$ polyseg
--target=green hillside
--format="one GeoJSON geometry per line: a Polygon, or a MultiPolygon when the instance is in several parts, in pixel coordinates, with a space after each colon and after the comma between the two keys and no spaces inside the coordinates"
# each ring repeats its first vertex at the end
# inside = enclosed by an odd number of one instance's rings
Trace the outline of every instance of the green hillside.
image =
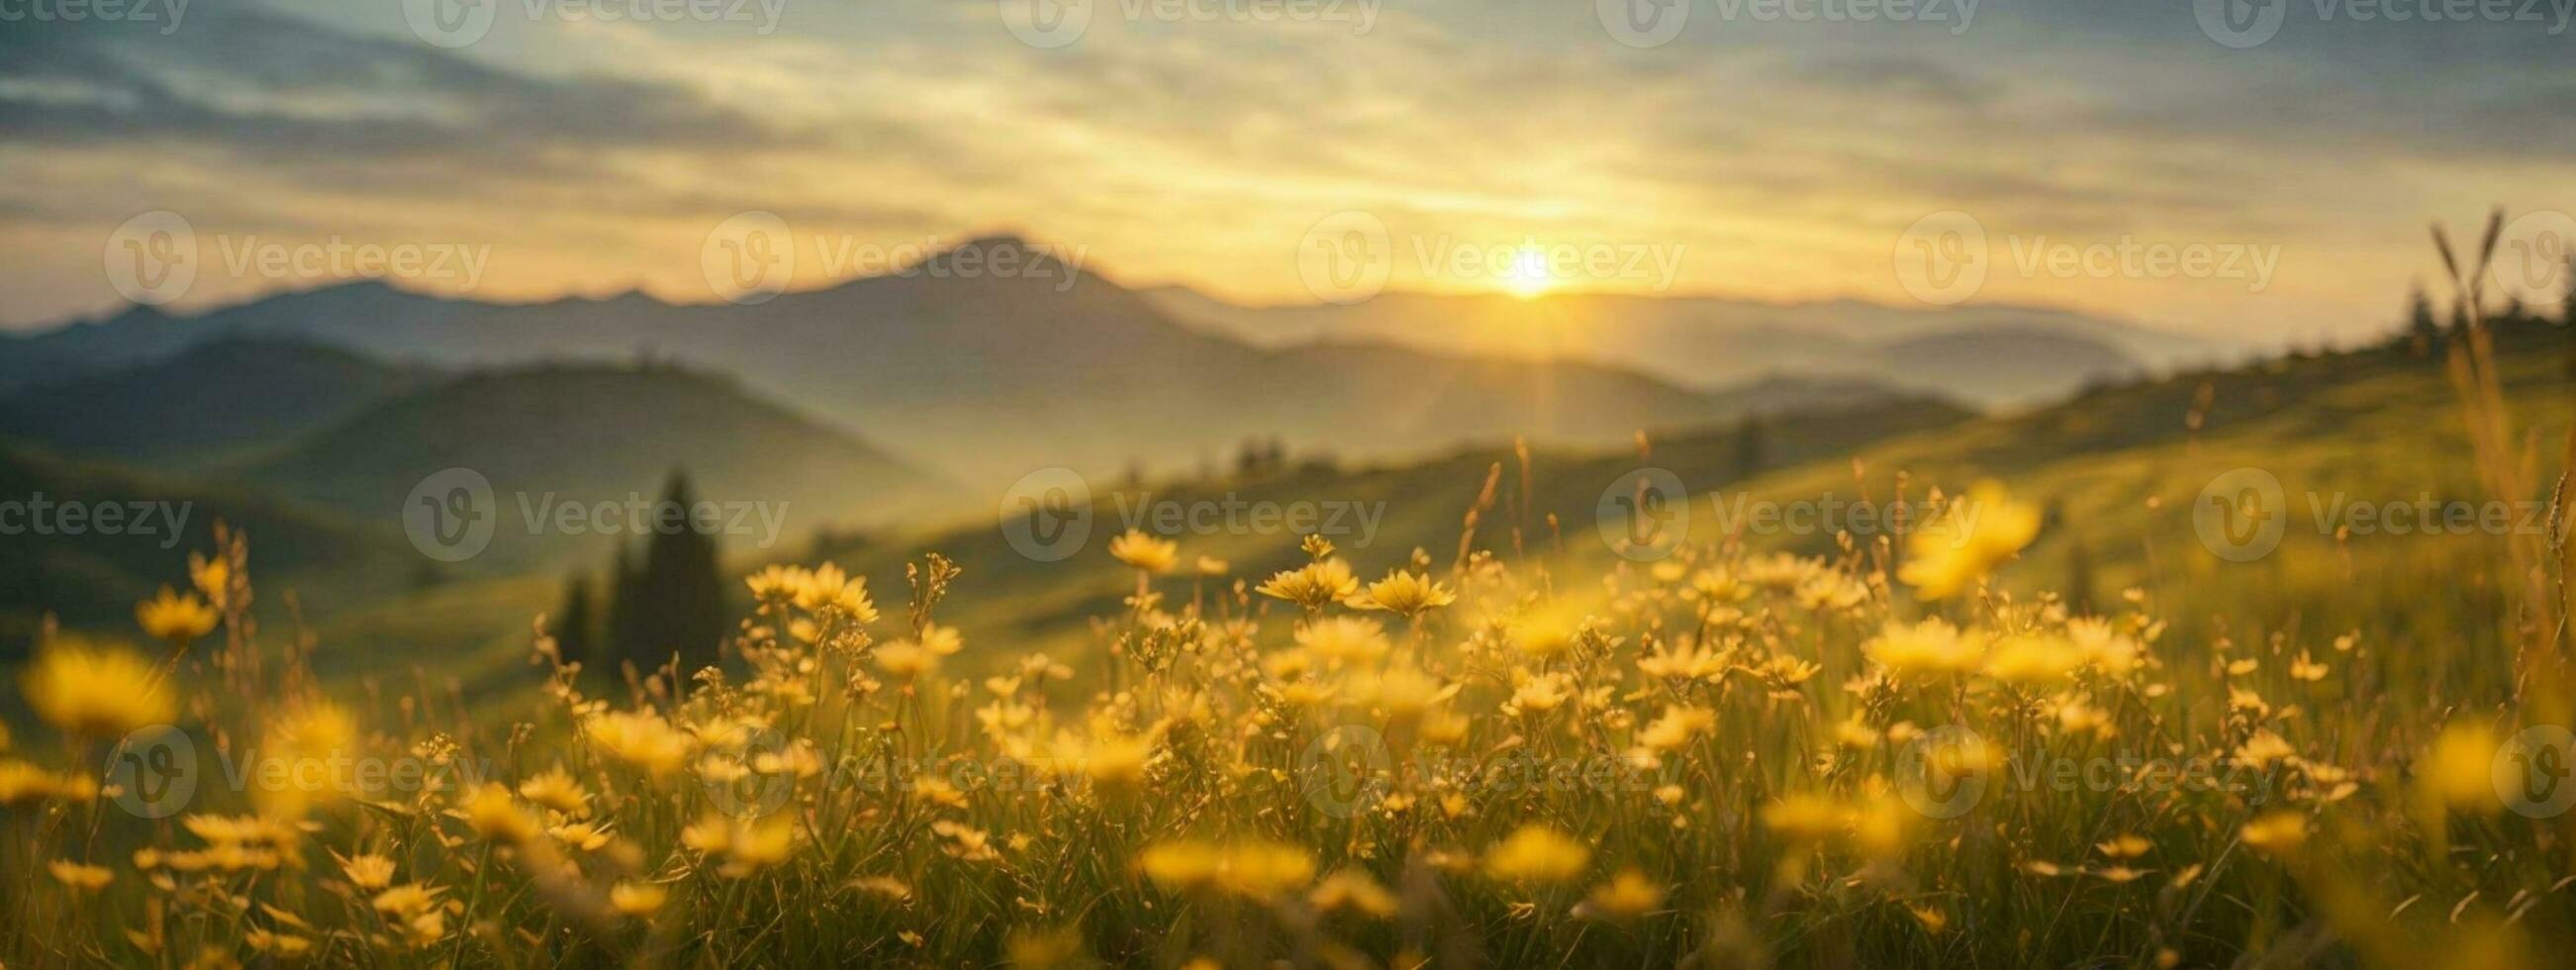
{"type": "MultiPolygon", "coordinates": [[[[1468,450],[1439,461],[1348,471],[1313,466],[1259,481],[1145,487],[1159,500],[1385,503],[1374,536],[1332,535],[1365,575],[1400,564],[1418,546],[1444,567],[1457,551],[1465,513],[1496,463],[1504,469],[1474,546],[1516,558],[1549,560],[1560,575],[1589,576],[1616,560],[1594,525],[1603,490],[1640,466],[1667,468],[1691,489],[1693,541],[1720,542],[1726,533],[1713,503],[1886,500],[1998,478],[2018,497],[2050,507],[2048,528],[2007,576],[2020,587],[2066,587],[2081,546],[2096,603],[2140,585],[2176,620],[2224,612],[2312,638],[2365,627],[2382,636],[2437,636],[2450,629],[2494,629],[2496,548],[2487,536],[2365,535],[2338,542],[2314,529],[2308,490],[2330,505],[2337,491],[2356,501],[2480,501],[2456,399],[2437,357],[2389,346],[2182,375],[2095,390],[2063,404],[2012,415],[1969,418],[1941,405],[1913,403],[1775,421],[1767,430],[1768,469],[1741,482],[1730,478],[1737,432],[1726,428],[1651,443],[1652,457],[1539,450],[1528,457],[1526,502],[1521,463],[1505,449],[1468,450]],[[2284,483],[2294,520],[2277,553],[2251,564],[2221,561],[2198,542],[2189,507],[2213,476],[2243,466],[2266,467],[2284,483]]],[[[1016,653],[1039,648],[1077,657],[1089,646],[1083,618],[1116,610],[1124,572],[1104,551],[1140,494],[1094,495],[1090,542],[1068,562],[1038,563],[1015,553],[989,521],[925,535],[838,543],[789,558],[838,561],[883,590],[901,589],[901,562],[937,550],[966,566],[964,622],[971,641],[1016,653]]],[[[2522,425],[2540,446],[2555,449],[2568,432],[2570,338],[2564,328],[2533,324],[2501,333],[2497,344],[2522,425]]],[[[1183,535],[1183,562],[1202,554],[1229,561],[1230,578],[1254,581],[1299,561],[1295,535],[1183,535]]],[[[1832,533],[1745,530],[1746,545],[1821,554],[1837,548],[1832,533]]]]}
{"type": "Polygon", "coordinates": [[[0,399],[0,433],[37,441],[64,452],[164,467],[201,467],[244,453],[273,447],[348,416],[370,404],[435,380],[435,372],[385,364],[336,347],[298,341],[246,337],[222,339],[132,368],[64,379],[0,399]]]}
{"type": "Polygon", "coordinates": [[[0,540],[0,658],[17,657],[26,648],[41,617],[50,611],[66,624],[128,630],[134,603],[165,584],[185,585],[187,553],[210,548],[217,520],[245,531],[251,537],[253,561],[281,593],[290,589],[320,610],[355,608],[417,582],[434,581],[440,574],[392,528],[369,527],[328,511],[238,489],[50,455],[22,444],[0,441],[0,494],[28,506],[5,515],[8,532],[0,540]],[[83,508],[78,523],[64,522],[58,509],[70,504],[83,508]],[[98,510],[110,508],[116,524],[100,528],[98,510]],[[40,512],[34,503],[41,499],[54,509],[40,512]]]}
{"type": "Polygon", "coordinates": [[[773,543],[839,523],[891,521],[942,501],[942,482],[883,452],[748,393],[735,382],[697,371],[649,365],[553,365],[468,375],[386,401],[234,471],[249,483],[359,516],[395,523],[416,485],[447,468],[471,469],[490,482],[497,519],[491,542],[474,563],[485,574],[605,555],[612,534],[636,535],[633,517],[614,507],[599,515],[600,504],[656,500],[674,468],[688,471],[702,500],[718,503],[728,535],[741,544],[773,543]],[[580,525],[566,527],[561,516],[577,513],[580,525]]]}

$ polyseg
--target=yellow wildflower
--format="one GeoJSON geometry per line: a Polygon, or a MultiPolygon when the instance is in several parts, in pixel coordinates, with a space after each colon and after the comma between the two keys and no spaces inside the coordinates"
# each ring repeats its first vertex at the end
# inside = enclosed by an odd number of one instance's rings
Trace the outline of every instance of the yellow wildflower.
{"type": "Polygon", "coordinates": [[[918,644],[907,641],[896,641],[879,646],[874,655],[875,663],[890,676],[902,680],[915,679],[935,669],[937,656],[918,644]]]}
{"type": "Polygon", "coordinates": [[[1410,618],[1432,609],[1449,605],[1455,601],[1455,594],[1426,576],[1397,569],[1389,572],[1386,578],[1369,584],[1366,596],[1353,604],[1359,608],[1391,611],[1410,618]]]}
{"type": "Polygon", "coordinates": [[[1349,910],[1377,918],[1390,918],[1398,912],[1399,904],[1395,896],[1365,872],[1355,869],[1343,869],[1333,873],[1317,884],[1309,895],[1309,902],[1319,911],[1349,910]]]}
{"type": "Polygon", "coordinates": [[[595,716],[585,724],[584,734],[591,743],[610,756],[658,777],[673,773],[686,762],[690,754],[690,737],[651,712],[612,712],[595,716]]]}
{"type": "Polygon", "coordinates": [[[1714,729],[1716,721],[1715,711],[1698,707],[1667,705],[1662,715],[1648,725],[1638,736],[1640,745],[1655,751],[1668,751],[1680,748],[1695,735],[1708,733],[1714,729]]]}
{"type": "Polygon", "coordinates": [[[2495,758],[2499,744],[2494,732],[2482,723],[2462,721],[2445,728],[2434,740],[2417,764],[2417,777],[2427,795],[2454,809],[2484,812],[2499,811],[2503,806],[2494,784],[2495,758]]]}
{"type": "Polygon", "coordinates": [[[1310,610],[1316,609],[1345,600],[1357,592],[1359,584],[1347,565],[1338,560],[1326,559],[1315,561],[1297,569],[1279,572],[1256,589],[1262,594],[1291,602],[1310,610]]]}
{"type": "Polygon", "coordinates": [[[435,904],[440,890],[424,886],[418,883],[408,883],[384,890],[372,898],[371,905],[378,912],[397,917],[409,917],[429,912],[435,904]]]}
{"type": "Polygon", "coordinates": [[[44,721],[71,733],[98,736],[119,736],[149,725],[170,722],[176,715],[176,703],[167,683],[156,676],[153,664],[137,653],[117,647],[94,647],[70,638],[63,638],[38,656],[20,680],[30,708],[44,721]]]}
{"type": "Polygon", "coordinates": [[[558,765],[525,780],[519,787],[519,794],[533,804],[569,815],[586,815],[588,792],[564,768],[558,765]]]}
{"type": "Polygon", "coordinates": [[[1389,644],[1380,625],[1374,621],[1352,617],[1337,616],[1324,618],[1300,627],[1294,635],[1295,641],[1312,655],[1336,664],[1359,665],[1373,664],[1389,651],[1389,644]]]}
{"type": "Polygon", "coordinates": [[[2085,657],[2072,641],[2056,635],[2040,633],[2024,633],[2004,637],[1995,644],[1985,663],[1985,674],[1998,681],[2019,686],[2036,686],[2068,680],[2084,662],[2085,657]]]}
{"type": "Polygon", "coordinates": [[[1595,887],[1587,897],[1588,913],[1616,920],[1632,919],[1654,911],[1663,905],[1667,895],[1666,887],[1650,879],[1637,869],[1627,868],[1616,873],[1611,880],[1595,887]]]}
{"type": "Polygon", "coordinates": [[[471,828],[480,836],[494,842],[517,845],[533,840],[539,833],[539,824],[527,812],[520,808],[505,786],[487,782],[479,787],[468,800],[462,813],[471,828]]]}
{"type": "Polygon", "coordinates": [[[1132,529],[1113,539],[1109,545],[1110,554],[1124,564],[1143,572],[1158,575],[1170,573],[1178,565],[1179,553],[1177,542],[1156,537],[1139,530],[1132,529]]]}
{"type": "Polygon", "coordinates": [[[1514,882],[1543,883],[1564,881],[1580,876],[1590,861],[1592,851],[1585,844],[1561,832],[1540,824],[1529,824],[1521,827],[1487,851],[1484,860],[1485,871],[1494,878],[1514,882]]]}
{"type": "Polygon", "coordinates": [[[362,890],[381,890],[390,885],[396,869],[394,861],[384,856],[373,854],[364,854],[342,861],[343,871],[354,886],[362,890]]]}
{"type": "Polygon", "coordinates": [[[667,903],[668,889],[658,884],[631,882],[619,882],[610,889],[609,898],[612,907],[622,914],[632,917],[648,917],[659,911],[667,903]]]}
{"type": "Polygon", "coordinates": [[[1846,817],[1841,806],[1830,798],[1812,793],[1801,793],[1782,797],[1763,807],[1759,815],[1763,824],[1772,831],[1794,841],[1820,842],[1840,834],[1845,829],[1846,817]]]}
{"type": "Polygon", "coordinates": [[[2240,831],[2240,839],[2245,846],[2276,858],[2287,858],[2295,856],[2309,837],[2307,818],[2297,812],[2288,810],[2277,810],[2261,815],[2244,825],[2240,831]]]}
{"type": "Polygon", "coordinates": [[[216,610],[193,593],[181,594],[165,584],[153,599],[142,601],[136,607],[137,622],[147,635],[155,639],[176,643],[184,643],[204,636],[212,630],[219,620],[216,610]]]}
{"type": "Polygon", "coordinates": [[[1257,839],[1229,846],[1217,882],[1220,888],[1249,899],[1266,902],[1307,885],[1314,878],[1315,864],[1311,854],[1303,846],[1257,839]]]}
{"type": "Polygon", "coordinates": [[[77,892],[94,892],[107,886],[113,880],[113,872],[105,867],[61,860],[47,862],[47,868],[57,881],[77,892]]]}
{"type": "Polygon", "coordinates": [[[1899,579],[1912,586],[1924,600],[1940,600],[1959,594],[2023,548],[2036,536],[2042,519],[2038,508],[2011,500],[1998,483],[1980,482],[1963,499],[1947,506],[1939,518],[1908,538],[1906,561],[1899,571],[1899,579]]]}
{"type": "Polygon", "coordinates": [[[1863,644],[1862,651],[1897,676],[1910,677],[1969,672],[1979,667],[1983,654],[1979,634],[1962,632],[1945,620],[1932,618],[1914,624],[1888,623],[1879,634],[1863,644]]]}

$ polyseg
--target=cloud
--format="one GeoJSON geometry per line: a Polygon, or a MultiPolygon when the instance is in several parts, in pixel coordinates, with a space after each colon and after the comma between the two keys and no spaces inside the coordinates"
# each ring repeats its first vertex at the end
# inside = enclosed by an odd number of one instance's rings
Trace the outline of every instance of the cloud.
{"type": "Polygon", "coordinates": [[[496,68],[426,45],[360,35],[258,7],[207,5],[195,10],[185,29],[165,37],[150,24],[87,23],[78,29],[15,29],[0,35],[0,137],[20,146],[204,146],[265,163],[344,168],[427,158],[526,172],[562,167],[567,152],[661,148],[774,150],[812,141],[673,86],[606,77],[544,77],[496,68]]]}

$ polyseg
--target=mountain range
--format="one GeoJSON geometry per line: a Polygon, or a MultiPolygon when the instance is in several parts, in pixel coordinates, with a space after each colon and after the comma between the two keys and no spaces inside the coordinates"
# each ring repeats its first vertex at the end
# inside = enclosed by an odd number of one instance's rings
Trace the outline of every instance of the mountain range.
{"type": "Polygon", "coordinates": [[[746,304],[676,305],[641,294],[510,304],[427,295],[368,280],[288,293],[178,317],[141,306],[98,320],[0,341],[0,396],[164,361],[190,347],[238,337],[288,338],[334,346],[408,368],[521,366],[547,361],[670,360],[737,378],[748,388],[911,463],[980,487],[1056,464],[1094,472],[1140,464],[1167,470],[1219,463],[1248,437],[1279,437],[1300,452],[1328,446],[1346,458],[1402,457],[1519,435],[1541,444],[1593,445],[1764,413],[1931,394],[1971,401],[2011,399],[2137,368],[2141,353],[2188,354],[2154,333],[2046,310],[1943,318],[1839,304],[1773,313],[1750,325],[1709,325],[1709,300],[1563,296],[1530,301],[1387,294],[1359,308],[1244,310],[1169,290],[1135,291],[1085,267],[1077,272],[1015,237],[977,239],[900,270],[746,304]],[[1551,333],[1587,333],[1558,356],[1520,352],[1559,310],[1598,326],[1551,325],[1551,333]],[[981,264],[1046,268],[1009,277],[958,271],[951,261],[971,248],[981,264]],[[1862,353],[1859,334],[1885,332],[1862,353]]]}
{"type": "Polygon", "coordinates": [[[2230,359],[2236,352],[2191,338],[2068,310],[2001,305],[1901,308],[1852,300],[1779,304],[1707,297],[1567,293],[1524,298],[1510,295],[1388,292],[1357,303],[1251,307],[1230,303],[1181,286],[1144,291],[1155,307],[1198,329],[1264,346],[1293,346],[1323,341],[1377,342],[1448,354],[1584,361],[1634,370],[1685,387],[1705,390],[1784,375],[1871,383],[1983,405],[2019,405],[2060,398],[2086,385],[2230,359]]]}

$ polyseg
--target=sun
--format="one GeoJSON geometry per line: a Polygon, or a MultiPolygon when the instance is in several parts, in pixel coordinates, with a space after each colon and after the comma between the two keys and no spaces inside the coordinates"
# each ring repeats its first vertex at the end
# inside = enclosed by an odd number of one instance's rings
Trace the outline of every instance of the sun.
{"type": "Polygon", "coordinates": [[[1502,286],[1522,299],[1534,298],[1554,288],[1558,281],[1551,272],[1545,251],[1536,245],[1523,245],[1513,255],[1508,269],[1501,277],[1502,286]]]}

